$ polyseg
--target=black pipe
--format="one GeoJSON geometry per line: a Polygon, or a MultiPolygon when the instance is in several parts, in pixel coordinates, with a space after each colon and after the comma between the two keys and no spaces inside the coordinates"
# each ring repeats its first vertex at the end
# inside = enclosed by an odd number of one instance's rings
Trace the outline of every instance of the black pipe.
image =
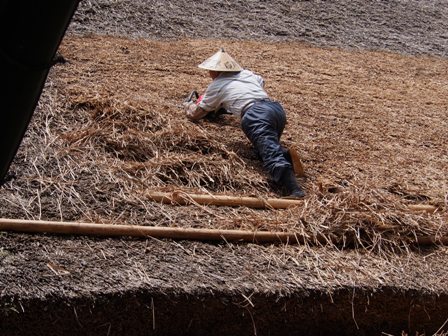
{"type": "Polygon", "coordinates": [[[40,96],[57,50],[73,15],[78,6],[79,0],[41,0],[37,1],[19,0],[0,0],[0,79],[3,83],[0,90],[0,185],[3,183],[28,126],[40,96]]]}

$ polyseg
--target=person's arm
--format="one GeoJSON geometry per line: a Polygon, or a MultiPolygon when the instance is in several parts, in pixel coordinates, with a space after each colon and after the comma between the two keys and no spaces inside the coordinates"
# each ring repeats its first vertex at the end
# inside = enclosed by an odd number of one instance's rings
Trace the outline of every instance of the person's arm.
{"type": "Polygon", "coordinates": [[[208,114],[216,110],[220,107],[220,86],[215,84],[217,82],[212,82],[207,88],[204,94],[200,96],[196,102],[188,102],[184,103],[184,108],[186,115],[189,120],[198,120],[204,118],[208,114]]]}
{"type": "Polygon", "coordinates": [[[204,110],[200,107],[194,102],[187,102],[183,104],[186,115],[189,120],[198,120],[204,118],[209,112],[204,110]]]}

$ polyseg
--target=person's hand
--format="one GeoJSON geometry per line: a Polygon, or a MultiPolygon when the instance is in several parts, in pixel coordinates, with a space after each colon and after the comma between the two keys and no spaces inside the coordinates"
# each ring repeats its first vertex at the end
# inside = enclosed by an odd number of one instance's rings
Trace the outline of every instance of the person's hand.
{"type": "Polygon", "coordinates": [[[191,117],[194,113],[196,111],[197,105],[193,102],[184,102],[183,104],[184,110],[187,116],[187,117],[191,117]]]}

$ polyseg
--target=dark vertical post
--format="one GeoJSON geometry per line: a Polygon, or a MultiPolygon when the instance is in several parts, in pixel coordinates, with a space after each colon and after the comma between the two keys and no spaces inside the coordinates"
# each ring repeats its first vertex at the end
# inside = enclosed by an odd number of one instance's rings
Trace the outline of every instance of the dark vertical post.
{"type": "Polygon", "coordinates": [[[0,186],[3,181],[16,154],[38,101],[54,57],[71,19],[78,5],[79,0],[40,0],[36,1],[20,0],[0,0],[0,79],[2,83],[0,90],[0,186]]]}

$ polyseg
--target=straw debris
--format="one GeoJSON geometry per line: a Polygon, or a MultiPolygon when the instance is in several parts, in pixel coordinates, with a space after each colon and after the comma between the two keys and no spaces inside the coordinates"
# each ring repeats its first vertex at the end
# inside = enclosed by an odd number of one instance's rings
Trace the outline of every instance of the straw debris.
{"type": "Polygon", "coordinates": [[[328,244],[379,251],[405,250],[421,236],[442,237],[447,236],[447,150],[445,137],[447,100],[447,63],[444,59],[408,57],[384,53],[355,52],[315,48],[299,43],[272,43],[186,40],[170,42],[93,36],[68,36],[59,50],[69,62],[53,69],[32,124],[14,166],[17,178],[0,191],[7,205],[2,211],[3,217],[204,228],[287,231],[306,235],[312,243],[319,236],[326,237],[328,244]],[[191,89],[204,90],[209,80],[195,65],[221,45],[226,45],[240,63],[264,76],[271,96],[283,103],[289,117],[282,143],[298,147],[307,175],[301,181],[308,194],[303,206],[286,210],[236,208],[193,205],[181,207],[150,202],[145,196],[146,191],[170,191],[241,196],[278,197],[278,190],[268,179],[239,126],[238,119],[226,116],[214,121],[188,122],[182,113],[181,102],[191,89]],[[432,204],[439,210],[432,213],[410,213],[407,205],[432,204]]]}

